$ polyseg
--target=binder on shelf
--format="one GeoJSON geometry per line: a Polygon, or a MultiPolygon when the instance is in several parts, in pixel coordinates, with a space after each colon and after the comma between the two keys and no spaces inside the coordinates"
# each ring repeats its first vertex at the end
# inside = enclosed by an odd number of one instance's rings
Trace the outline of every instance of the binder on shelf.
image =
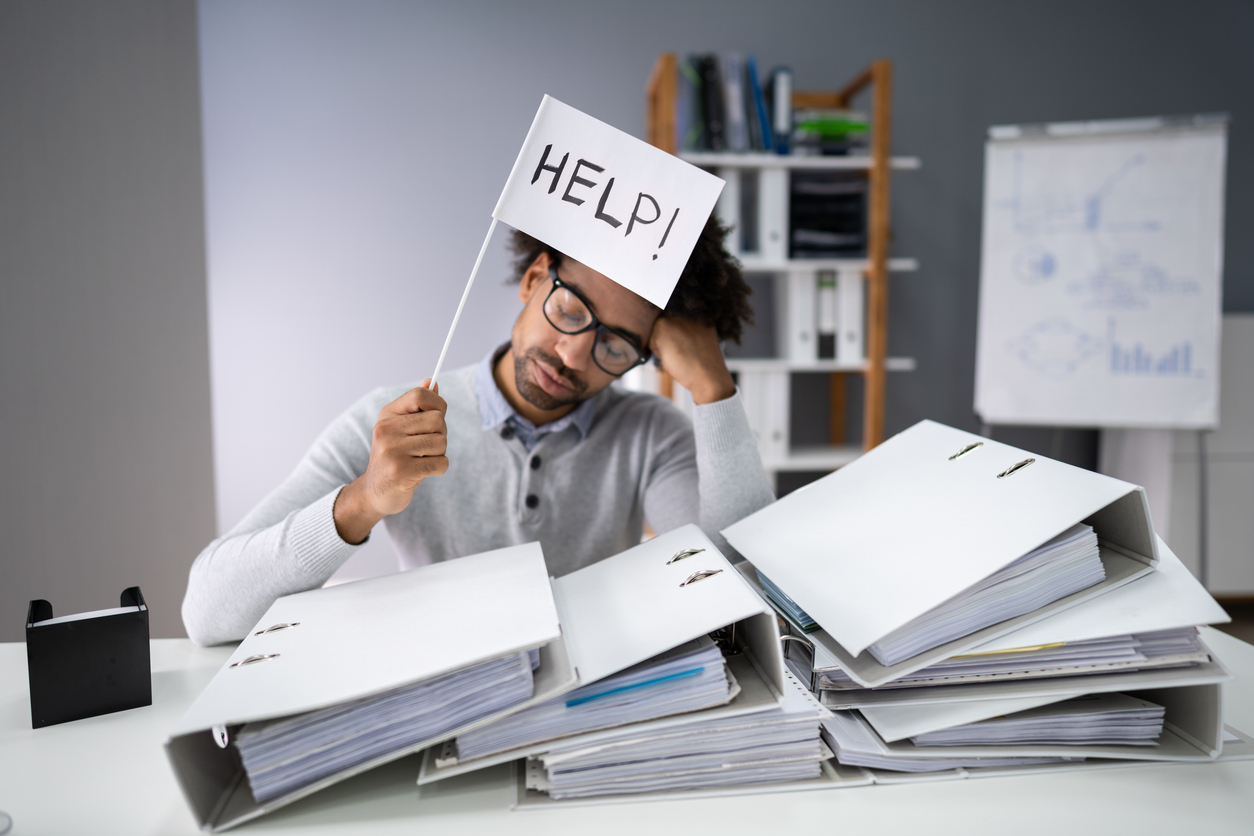
{"type": "Polygon", "coordinates": [[[139,586],[123,590],[118,608],[56,617],[48,600],[38,599],[30,601],[26,626],[26,637],[32,729],[149,705],[152,701],[148,610],[139,586]]]}
{"type": "Polygon", "coordinates": [[[864,330],[865,308],[865,280],[861,270],[839,270],[836,275],[835,306],[837,319],[835,357],[838,362],[857,365],[866,362],[864,330]]]}
{"type": "Polygon", "coordinates": [[[789,414],[791,379],[787,371],[741,371],[738,376],[738,383],[748,422],[758,441],[759,454],[767,467],[788,457],[790,446],[789,414]]]}
{"type": "Polygon", "coordinates": [[[1143,488],[1074,467],[930,421],[922,421],[837,471],[723,530],[728,542],[795,600],[823,628],[807,636],[835,658],[844,671],[863,687],[880,686],[1150,573],[1159,558],[1143,488]],[[1105,579],[1033,611],[1001,621],[887,666],[869,653],[868,647],[990,576],[1081,521],[1092,527],[1097,535],[1105,579]]]}
{"type": "MultiPolygon", "coordinates": [[[[727,705],[707,710],[711,716],[730,716],[769,709],[784,699],[784,669],[774,612],[738,576],[726,559],[696,525],[687,525],[551,582],[560,615],[567,657],[578,678],[557,692],[564,693],[601,680],[694,639],[725,630],[725,640],[741,651],[727,657],[728,668],[739,687],[739,694],[727,705]]],[[[552,741],[544,740],[477,758],[459,760],[454,749],[437,747],[426,753],[419,782],[423,784],[528,756],[545,749],[552,741]]]]}
{"type": "Polygon", "coordinates": [[[840,330],[838,324],[837,280],[835,270],[822,270],[817,272],[816,283],[817,287],[816,322],[818,359],[836,359],[837,336],[840,330]]]}
{"type": "Polygon", "coordinates": [[[744,67],[742,57],[736,54],[729,54],[722,57],[722,76],[724,84],[727,143],[728,151],[744,153],[751,150],[749,138],[750,134],[745,103],[744,78],[744,67]]]}
{"type": "Polygon", "coordinates": [[[781,290],[783,305],[777,304],[777,309],[783,316],[776,330],[786,341],[781,354],[790,361],[804,363],[818,361],[818,340],[816,330],[817,323],[818,291],[815,271],[805,270],[793,270],[788,273],[786,281],[776,281],[776,288],[781,290]]]}
{"type": "Polygon", "coordinates": [[[539,543],[530,543],[425,566],[405,572],[279,597],[179,721],[164,744],[176,777],[200,827],[219,832],[264,814],[325,787],[565,690],[576,678],[568,664],[550,581],[539,543]],[[260,804],[254,799],[236,742],[244,725],[348,704],[411,684],[433,680],[484,663],[539,649],[532,699],[425,740],[419,740],[349,766],[260,804]]]}

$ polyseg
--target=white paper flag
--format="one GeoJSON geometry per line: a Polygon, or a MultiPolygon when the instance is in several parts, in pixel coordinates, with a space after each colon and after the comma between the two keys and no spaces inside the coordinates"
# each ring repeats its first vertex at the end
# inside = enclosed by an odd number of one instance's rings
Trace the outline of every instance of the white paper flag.
{"type": "Polygon", "coordinates": [[[663,309],[724,186],[723,180],[545,95],[492,216],[523,231],[610,278],[663,309]]]}

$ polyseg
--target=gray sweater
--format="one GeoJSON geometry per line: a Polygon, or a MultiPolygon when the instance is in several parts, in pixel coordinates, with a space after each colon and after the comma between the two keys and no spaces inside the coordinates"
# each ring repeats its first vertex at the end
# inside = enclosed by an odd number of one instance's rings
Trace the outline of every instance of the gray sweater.
{"type": "MultiPolygon", "coordinates": [[[[536,540],[540,541],[550,573],[558,577],[640,543],[645,520],[658,534],[694,521],[722,548],[719,530],[770,503],[774,498],[739,396],[695,408],[694,423],[664,399],[611,386],[594,397],[596,411],[585,439],[574,425],[542,437],[531,451],[501,425],[484,427],[475,390],[475,367],[467,367],[445,375],[440,390],[447,403],[448,472],[419,484],[407,509],[385,520],[405,568],[536,540]]],[[[323,432],[290,476],[226,535],[212,542],[194,561],[181,613],[190,638],[199,646],[241,639],[279,596],[320,587],[357,548],[338,537],[331,511],[340,489],[366,472],[374,423],[381,408],[414,386],[378,388],[352,406],[323,432]]]]}

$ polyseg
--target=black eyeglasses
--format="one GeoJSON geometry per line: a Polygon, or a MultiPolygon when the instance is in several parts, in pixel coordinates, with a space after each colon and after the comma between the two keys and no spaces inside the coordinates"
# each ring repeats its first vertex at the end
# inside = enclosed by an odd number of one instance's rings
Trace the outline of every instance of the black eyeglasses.
{"type": "Polygon", "coordinates": [[[620,376],[635,367],[646,363],[651,355],[638,347],[633,339],[603,324],[593,315],[587,302],[575,289],[562,281],[557,273],[556,267],[550,266],[549,275],[553,285],[543,305],[543,312],[550,325],[561,333],[573,335],[595,330],[596,338],[593,345],[592,356],[595,364],[604,371],[614,376],[620,376]]]}

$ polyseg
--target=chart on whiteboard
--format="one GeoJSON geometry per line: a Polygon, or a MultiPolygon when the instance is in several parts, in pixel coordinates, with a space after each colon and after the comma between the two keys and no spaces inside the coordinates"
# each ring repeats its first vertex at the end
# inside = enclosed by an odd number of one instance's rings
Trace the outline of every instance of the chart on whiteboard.
{"type": "Polygon", "coordinates": [[[1221,123],[1125,133],[1094,132],[992,140],[987,144],[975,407],[984,422],[1107,427],[1210,427],[1217,422],[1225,129],[1221,123]]]}

